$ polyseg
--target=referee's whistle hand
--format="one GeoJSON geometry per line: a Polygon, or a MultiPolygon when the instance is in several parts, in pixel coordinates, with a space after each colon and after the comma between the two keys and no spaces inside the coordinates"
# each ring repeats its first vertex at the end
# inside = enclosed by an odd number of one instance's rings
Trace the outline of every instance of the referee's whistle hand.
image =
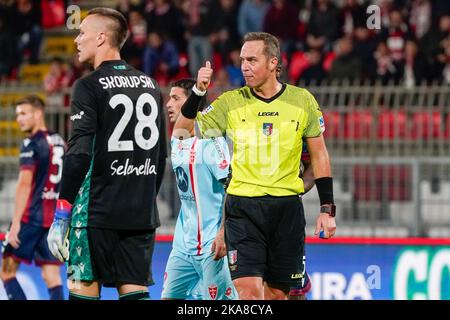
{"type": "Polygon", "coordinates": [[[316,224],[315,235],[319,235],[320,238],[327,239],[333,237],[336,231],[336,222],[334,217],[332,217],[327,213],[320,213],[316,221],[316,224]]]}
{"type": "Polygon", "coordinates": [[[212,78],[213,70],[211,67],[211,65],[210,61],[206,61],[205,66],[200,68],[198,72],[197,78],[197,82],[196,87],[201,91],[206,91],[208,88],[210,84],[212,78]]]}

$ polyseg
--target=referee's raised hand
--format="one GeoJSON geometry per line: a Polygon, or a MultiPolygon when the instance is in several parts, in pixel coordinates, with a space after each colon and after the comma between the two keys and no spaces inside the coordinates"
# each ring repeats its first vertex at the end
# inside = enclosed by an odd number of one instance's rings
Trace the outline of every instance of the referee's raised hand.
{"type": "Polygon", "coordinates": [[[212,78],[213,70],[211,67],[211,65],[210,61],[206,61],[205,66],[200,68],[198,72],[197,81],[196,87],[201,91],[206,91],[208,88],[212,78]]]}

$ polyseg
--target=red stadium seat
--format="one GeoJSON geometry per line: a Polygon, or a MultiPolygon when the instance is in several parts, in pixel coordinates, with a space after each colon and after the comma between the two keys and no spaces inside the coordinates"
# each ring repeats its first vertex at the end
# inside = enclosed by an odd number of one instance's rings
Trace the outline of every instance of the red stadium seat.
{"type": "Polygon", "coordinates": [[[339,112],[337,111],[333,111],[329,110],[331,111],[324,111],[323,114],[325,124],[325,128],[324,137],[327,138],[336,138],[339,136],[341,120],[341,116],[339,112]]]}
{"type": "Polygon", "coordinates": [[[411,166],[407,165],[356,165],[353,167],[354,197],[354,201],[378,201],[382,200],[395,201],[410,201],[412,196],[412,173],[411,166]]]}
{"type": "Polygon", "coordinates": [[[443,137],[443,133],[442,126],[443,121],[441,113],[437,111],[431,111],[433,112],[425,111],[417,111],[413,113],[412,125],[410,129],[410,137],[415,140],[422,139],[427,140],[433,138],[438,138],[443,137]]]}
{"type": "Polygon", "coordinates": [[[390,110],[386,110],[379,113],[378,130],[378,135],[377,133],[379,139],[389,139],[391,140],[397,138],[405,138],[407,130],[406,131],[407,116],[405,112],[397,110],[395,111],[390,110]]]}
{"type": "Polygon", "coordinates": [[[373,121],[373,117],[371,111],[352,111],[348,112],[344,119],[344,137],[350,139],[363,139],[370,138],[372,129],[373,121]]]}
{"type": "Polygon", "coordinates": [[[445,124],[445,128],[444,133],[445,139],[450,139],[450,113],[448,113],[446,117],[445,124]]]}
{"type": "Polygon", "coordinates": [[[303,71],[307,68],[309,63],[308,62],[303,52],[299,51],[297,51],[292,54],[291,61],[289,65],[288,75],[291,82],[292,83],[297,83],[297,82],[301,75],[303,71]]]}

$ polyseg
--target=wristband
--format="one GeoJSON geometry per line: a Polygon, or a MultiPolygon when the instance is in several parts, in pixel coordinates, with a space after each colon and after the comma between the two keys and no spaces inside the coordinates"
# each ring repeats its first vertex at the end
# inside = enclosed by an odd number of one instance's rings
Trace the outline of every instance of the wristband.
{"type": "Polygon", "coordinates": [[[198,96],[204,96],[207,92],[207,90],[203,91],[199,90],[196,86],[196,84],[194,84],[193,88],[192,86],[192,91],[198,96]]]}
{"type": "Polygon", "coordinates": [[[324,177],[316,179],[315,178],[315,183],[317,188],[320,200],[320,204],[322,205],[327,204],[334,204],[333,187],[333,182],[332,177],[324,177]]]}

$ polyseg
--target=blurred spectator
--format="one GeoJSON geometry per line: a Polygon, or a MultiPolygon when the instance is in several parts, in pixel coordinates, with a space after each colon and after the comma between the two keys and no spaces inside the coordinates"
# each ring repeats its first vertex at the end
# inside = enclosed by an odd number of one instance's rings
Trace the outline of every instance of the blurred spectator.
{"type": "Polygon", "coordinates": [[[213,49],[212,44],[218,41],[218,29],[221,18],[220,6],[217,0],[190,0],[188,28],[189,32],[188,37],[189,37],[188,44],[189,68],[192,75],[196,75],[199,68],[204,65],[206,59],[211,61],[213,54],[213,49]]]}
{"type": "Polygon", "coordinates": [[[307,37],[306,39],[308,47],[319,50],[324,48],[328,51],[332,48],[334,41],[338,38],[339,32],[339,13],[336,7],[328,0],[317,0],[315,5],[312,9],[311,14],[307,28],[307,37]]]}
{"type": "Polygon", "coordinates": [[[64,0],[42,0],[40,1],[42,16],[42,27],[45,29],[64,26],[66,19],[66,5],[64,0]]]}
{"type": "Polygon", "coordinates": [[[306,67],[301,74],[298,81],[293,83],[301,83],[307,86],[312,85],[310,84],[320,85],[323,80],[327,78],[327,74],[323,67],[323,62],[322,53],[318,50],[314,49],[310,49],[305,55],[307,63],[306,67]]]}
{"type": "Polygon", "coordinates": [[[231,86],[234,87],[239,87],[244,85],[245,83],[241,69],[240,52],[240,50],[241,49],[237,48],[229,52],[228,59],[226,60],[225,69],[226,73],[227,71],[229,81],[231,86]]]}
{"type": "Polygon", "coordinates": [[[427,77],[427,69],[426,60],[423,56],[419,51],[417,45],[414,41],[407,41],[405,48],[405,62],[403,82],[406,87],[412,87],[421,84],[427,77]]]}
{"type": "Polygon", "coordinates": [[[81,63],[79,60],[78,55],[74,55],[67,71],[67,84],[70,88],[73,85],[76,80],[84,76],[90,72],[91,71],[89,66],[81,63]]]}
{"type": "Polygon", "coordinates": [[[238,20],[238,31],[240,36],[243,37],[246,33],[251,32],[258,32],[263,31],[263,27],[264,19],[269,8],[269,2],[266,0],[244,0],[241,5],[239,9],[238,20]]]}
{"type": "Polygon", "coordinates": [[[128,38],[124,46],[123,52],[124,58],[131,65],[141,70],[141,60],[142,56],[147,40],[147,25],[145,20],[139,11],[132,10],[129,14],[129,18],[128,20],[130,33],[128,38]]]}
{"type": "Polygon", "coordinates": [[[431,5],[429,0],[414,0],[411,7],[409,23],[411,27],[414,32],[416,38],[419,39],[423,37],[428,31],[430,27],[431,23],[431,5]]]}
{"type": "Polygon", "coordinates": [[[156,32],[162,35],[176,44],[179,50],[184,50],[186,45],[183,38],[183,26],[181,20],[181,12],[168,0],[154,0],[152,8],[150,12],[146,14],[147,28],[147,32],[156,32]]]}
{"type": "Polygon", "coordinates": [[[117,0],[118,4],[117,4],[115,9],[123,14],[127,19],[128,20],[129,19],[129,15],[131,11],[138,11],[141,9],[140,5],[140,1],[122,0],[117,0]]]}
{"type": "Polygon", "coordinates": [[[332,80],[345,80],[343,79],[352,80],[359,80],[361,77],[361,62],[358,56],[356,56],[353,47],[353,42],[350,37],[346,37],[337,41],[335,46],[335,50],[336,57],[332,64],[331,68],[329,72],[329,78],[332,80]]]}
{"type": "Polygon", "coordinates": [[[12,69],[14,60],[14,46],[11,46],[11,43],[13,43],[13,37],[10,31],[5,24],[5,20],[3,16],[0,15],[0,82],[4,81],[10,73],[12,69]]]}
{"type": "MultiPolygon", "coordinates": [[[[228,75],[227,71],[224,69],[219,69],[215,74],[215,75],[211,84],[211,88],[213,89],[217,88],[221,90],[222,91],[229,89],[231,86],[228,75]]],[[[218,90],[213,90],[216,91],[218,90]]],[[[210,98],[212,97],[207,97],[210,98]]]]}
{"type": "Polygon", "coordinates": [[[221,13],[221,20],[219,24],[219,38],[216,47],[222,56],[222,60],[226,60],[231,50],[236,47],[240,45],[240,40],[237,29],[237,22],[238,8],[236,4],[236,0],[220,0],[221,13]]]}
{"type": "Polygon", "coordinates": [[[297,34],[297,29],[299,22],[299,8],[288,0],[273,0],[272,4],[266,14],[263,27],[264,31],[276,36],[280,41],[281,51],[288,54],[289,58],[293,50],[295,50],[295,42],[297,34]]]}
{"type": "Polygon", "coordinates": [[[442,42],[443,51],[438,57],[439,62],[443,65],[442,76],[438,78],[443,78],[445,84],[450,84],[450,39],[446,37],[442,42]]]}
{"type": "Polygon", "coordinates": [[[354,30],[354,40],[353,45],[355,54],[360,58],[362,65],[362,74],[364,78],[368,77],[376,73],[376,65],[374,57],[374,53],[376,49],[377,44],[375,38],[369,29],[364,26],[357,26],[354,30]]]}
{"type": "Polygon", "coordinates": [[[389,27],[383,29],[381,33],[381,40],[387,44],[389,50],[391,55],[394,63],[399,64],[403,63],[405,46],[407,40],[413,40],[414,37],[410,30],[408,26],[404,21],[401,12],[398,10],[392,10],[390,14],[390,18],[389,27]]]}
{"type": "Polygon", "coordinates": [[[442,79],[443,73],[444,68],[447,63],[446,58],[446,47],[447,41],[450,37],[450,15],[443,15],[439,20],[438,28],[432,28],[422,39],[420,45],[421,49],[424,54],[430,69],[430,77],[437,79],[442,79]]]}
{"type": "Polygon", "coordinates": [[[17,65],[21,64],[23,56],[29,56],[29,62],[34,64],[39,62],[39,55],[42,39],[41,17],[39,3],[33,2],[30,0],[17,0],[14,10],[12,21],[14,34],[17,38],[17,49],[18,53],[17,58],[17,65]]]}
{"type": "Polygon", "coordinates": [[[387,46],[385,42],[379,42],[375,51],[374,56],[376,63],[375,77],[381,81],[383,85],[387,84],[393,79],[397,79],[400,77],[401,73],[394,64],[392,57],[387,46]]]}
{"type": "Polygon", "coordinates": [[[44,77],[43,83],[44,91],[48,94],[52,94],[57,93],[63,88],[67,87],[69,83],[70,79],[66,72],[63,60],[57,57],[52,59],[48,73],[44,77]]]}
{"type": "Polygon", "coordinates": [[[169,40],[165,40],[161,34],[157,32],[150,32],[148,36],[148,42],[143,55],[143,70],[144,72],[157,80],[161,86],[167,85],[170,80],[179,70],[179,54],[173,42],[169,40]]]}
{"type": "Polygon", "coordinates": [[[344,36],[348,36],[353,34],[355,27],[366,26],[366,21],[367,17],[366,12],[366,7],[358,3],[358,0],[345,0],[344,5],[340,10],[340,20],[341,32],[344,36]]]}

